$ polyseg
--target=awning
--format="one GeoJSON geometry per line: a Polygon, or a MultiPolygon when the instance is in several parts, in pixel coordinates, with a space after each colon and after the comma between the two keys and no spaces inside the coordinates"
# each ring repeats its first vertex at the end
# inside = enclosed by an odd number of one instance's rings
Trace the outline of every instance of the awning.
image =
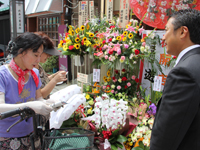
{"type": "Polygon", "coordinates": [[[58,13],[62,13],[63,11],[63,0],[25,0],[25,15],[34,14],[34,13],[47,12],[58,13]]]}

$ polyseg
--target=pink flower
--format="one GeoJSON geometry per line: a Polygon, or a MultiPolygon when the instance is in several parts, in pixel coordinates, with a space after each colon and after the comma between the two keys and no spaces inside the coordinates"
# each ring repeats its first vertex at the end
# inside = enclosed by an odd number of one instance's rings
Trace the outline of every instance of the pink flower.
{"type": "Polygon", "coordinates": [[[140,116],[139,119],[142,120],[142,116],[140,116]]]}
{"type": "Polygon", "coordinates": [[[105,59],[108,59],[108,55],[105,55],[105,59]]]}
{"type": "Polygon", "coordinates": [[[134,75],[133,74],[132,79],[135,80],[136,76],[134,75]]]}
{"type": "Polygon", "coordinates": [[[130,46],[128,44],[124,44],[124,46],[126,49],[130,46]]]}
{"type": "Polygon", "coordinates": [[[127,86],[130,87],[131,85],[130,81],[129,83],[128,81],[127,86]]]}
{"type": "Polygon", "coordinates": [[[144,42],[143,41],[142,46],[145,46],[146,44],[146,42],[144,42]]]}
{"type": "Polygon", "coordinates": [[[105,87],[107,86],[103,86],[103,89],[107,88],[105,87]]]}
{"type": "Polygon", "coordinates": [[[116,91],[112,90],[111,89],[111,93],[114,93],[116,91]]]}
{"type": "Polygon", "coordinates": [[[121,60],[125,60],[125,56],[121,56],[121,60]]]}
{"type": "Polygon", "coordinates": [[[141,28],[139,30],[139,34],[141,34],[144,30],[145,29],[141,28]]]}
{"type": "Polygon", "coordinates": [[[121,88],[121,86],[117,86],[117,89],[120,90],[121,88]]]}
{"type": "Polygon", "coordinates": [[[121,48],[117,49],[117,54],[120,55],[121,53],[121,49],[119,49],[121,48]]]}
{"type": "Polygon", "coordinates": [[[111,57],[109,57],[109,61],[111,61],[111,57]]]}

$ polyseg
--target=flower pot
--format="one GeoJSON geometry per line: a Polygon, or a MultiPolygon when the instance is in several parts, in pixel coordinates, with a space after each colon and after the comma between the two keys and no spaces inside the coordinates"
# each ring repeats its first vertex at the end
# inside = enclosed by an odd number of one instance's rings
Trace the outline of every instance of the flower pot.
{"type": "Polygon", "coordinates": [[[75,64],[75,66],[83,66],[84,64],[84,57],[82,56],[76,55],[78,56],[74,56],[75,64]]]}

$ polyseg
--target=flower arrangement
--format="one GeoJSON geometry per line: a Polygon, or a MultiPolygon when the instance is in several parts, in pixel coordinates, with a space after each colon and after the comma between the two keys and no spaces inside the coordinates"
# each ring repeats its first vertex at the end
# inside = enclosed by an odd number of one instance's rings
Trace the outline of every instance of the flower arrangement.
{"type": "Polygon", "coordinates": [[[93,129],[93,130],[97,131],[97,139],[99,139],[99,142],[104,143],[104,147],[106,149],[105,147],[110,147],[115,150],[117,150],[118,147],[123,148],[123,147],[122,143],[127,140],[124,136],[120,135],[120,130],[126,123],[126,112],[128,108],[127,103],[127,102],[120,99],[119,101],[111,98],[105,93],[95,99],[94,110],[93,108],[94,113],[93,115],[85,118],[82,118],[82,120],[89,120],[91,121],[90,125],[93,129]]]}
{"type": "Polygon", "coordinates": [[[86,22],[84,26],[83,24],[80,28],[78,27],[72,26],[68,26],[69,29],[67,33],[65,33],[65,39],[61,40],[59,44],[58,43],[58,48],[61,50],[63,55],[78,55],[82,56],[86,54],[87,54],[92,51],[92,47],[95,42],[96,39],[95,32],[92,32],[92,27],[90,22],[86,22]]]}
{"type": "Polygon", "coordinates": [[[122,69],[121,71],[121,75],[119,70],[114,70],[114,73],[112,77],[111,78],[110,70],[107,71],[107,78],[105,75],[104,78],[103,77],[105,84],[104,82],[103,88],[104,90],[109,91],[109,96],[118,100],[121,99],[128,101],[133,98],[136,92],[137,88],[137,87],[139,80],[136,76],[136,75],[130,73],[132,72],[125,69],[122,69]]]}

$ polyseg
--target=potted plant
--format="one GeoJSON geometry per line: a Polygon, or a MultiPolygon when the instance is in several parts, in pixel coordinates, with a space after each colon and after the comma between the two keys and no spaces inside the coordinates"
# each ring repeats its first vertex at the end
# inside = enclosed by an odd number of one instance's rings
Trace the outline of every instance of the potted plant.
{"type": "Polygon", "coordinates": [[[50,56],[52,57],[48,58],[46,62],[42,64],[41,65],[46,72],[50,73],[54,73],[58,71],[58,66],[59,62],[58,64],[59,60],[58,62],[58,56],[50,56]]]}

